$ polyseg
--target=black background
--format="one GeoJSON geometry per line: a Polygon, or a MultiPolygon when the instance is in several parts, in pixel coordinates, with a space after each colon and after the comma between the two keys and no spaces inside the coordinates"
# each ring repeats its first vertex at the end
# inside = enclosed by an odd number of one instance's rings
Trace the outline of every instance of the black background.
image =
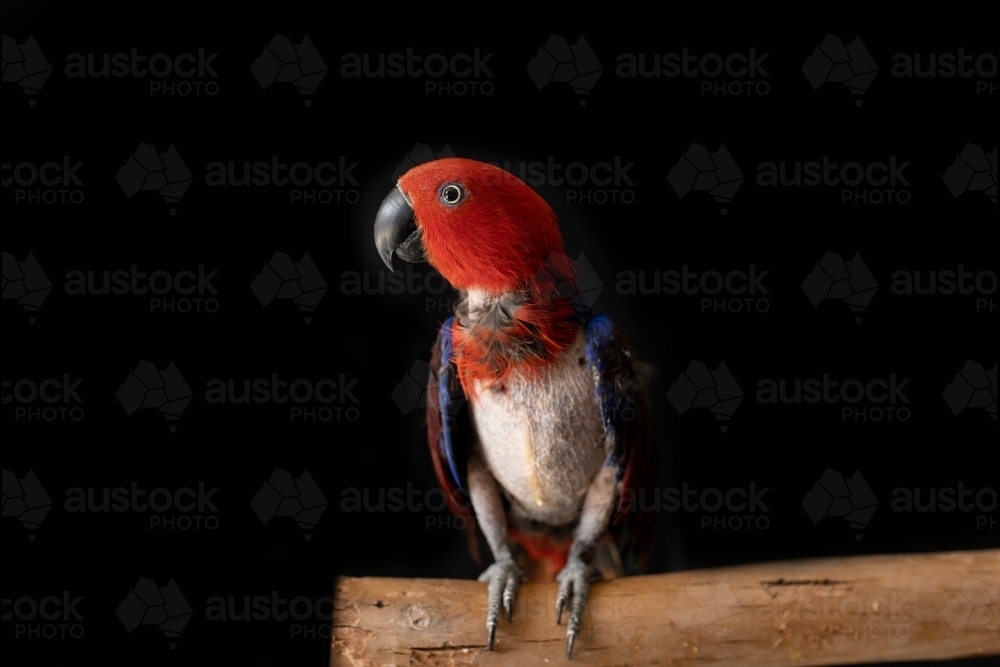
{"type": "Polygon", "coordinates": [[[426,307],[424,294],[344,295],[344,272],[382,271],[370,227],[393,172],[416,142],[491,162],[631,162],[631,205],[567,202],[567,186],[538,186],[560,218],[569,255],[585,254],[604,286],[595,307],[611,315],[639,355],[659,369],[654,394],[664,487],[768,488],[767,530],[701,530],[701,513],[660,513],[653,572],[809,557],[996,547],[997,530],[977,529],[974,516],[957,513],[895,513],[890,506],[894,488],[996,487],[996,424],[980,409],[953,415],[940,395],[968,359],[995,365],[996,314],[977,311],[975,296],[897,296],[889,288],[895,271],[996,270],[996,208],[981,191],[953,198],[940,177],[968,142],[995,148],[996,97],[976,94],[974,80],[893,78],[889,66],[895,53],[993,52],[984,19],[970,10],[948,9],[946,18],[874,17],[845,10],[820,18],[754,18],[616,8],[616,16],[542,16],[503,8],[510,27],[458,7],[414,7],[425,28],[384,7],[241,8],[227,15],[174,4],[145,9],[14,2],[2,6],[3,34],[36,39],[55,70],[31,107],[15,83],[2,86],[4,163],[83,160],[84,204],[15,204],[15,186],[3,189],[3,251],[22,259],[33,252],[54,286],[32,326],[17,303],[3,302],[4,380],[83,377],[84,421],[43,423],[15,420],[14,405],[3,405],[5,471],[35,472],[55,504],[31,543],[16,519],[4,519],[4,597],[84,594],[85,637],[78,641],[19,641],[5,622],[4,643],[10,665],[42,665],[64,656],[102,659],[103,664],[327,664],[328,640],[291,639],[287,622],[210,623],[201,612],[210,596],[328,596],[336,575],[472,578],[479,572],[443,511],[342,513],[341,498],[346,489],[435,488],[418,410],[403,415],[390,396],[405,372],[426,354],[444,313],[426,307]],[[822,377],[908,379],[910,420],[902,423],[841,421],[839,405],[761,405],[755,397],[758,380],[822,377]],[[208,405],[204,387],[209,380],[268,377],[275,372],[285,379],[356,378],[357,421],[290,423],[287,405],[208,405]],[[217,487],[218,530],[150,531],[148,514],[71,514],[64,509],[66,489],[128,487],[217,487]],[[290,205],[288,187],[211,188],[203,180],[208,163],[268,160],[274,154],[286,162],[356,161],[357,205],[290,205]],[[702,79],[620,79],[614,73],[618,53],[671,53],[686,46],[693,53],[765,52],[770,94],[738,97],[699,94],[702,79]],[[823,160],[841,162],[908,161],[909,205],[841,204],[839,187],[765,188],[754,182],[759,162],[823,160]],[[142,53],[216,52],[217,96],[150,96],[150,78],[73,79],[62,73],[70,53],[114,53],[134,47],[142,53]],[[425,95],[426,80],[341,78],[341,54],[405,51],[491,53],[493,95],[425,95]],[[66,295],[67,272],[125,269],[217,271],[218,313],[149,313],[148,297],[66,295]],[[685,264],[695,271],[767,270],[768,313],[700,313],[700,296],[623,296],[615,290],[618,272],[679,270],[685,264]],[[139,577],[176,582],[196,611],[173,652],[154,627],[126,634],[113,612],[139,577]],[[275,251],[311,256],[330,287],[308,326],[292,303],[277,301],[263,309],[248,286],[275,251]],[[859,109],[842,84],[811,88],[799,69],[827,33],[849,40],[859,33],[881,69],[859,109]],[[677,197],[665,177],[691,142],[728,148],[746,178],[724,218],[706,192],[677,197]],[[811,307],[801,283],[826,252],[862,256],[881,286],[860,326],[843,302],[811,307]],[[126,198],[113,178],[140,142],[176,147],[195,179],[173,215],[155,192],[126,198]],[[665,394],[691,360],[728,366],[746,395],[724,435],[706,409],[678,416],[665,394]],[[154,409],[127,416],[114,397],[119,386],[143,358],[162,368],[174,360],[195,395],[173,433],[154,409]],[[293,521],[282,517],[262,525],[249,503],[275,469],[311,473],[331,505],[307,541],[293,521]],[[308,108],[289,83],[260,88],[249,68],[277,32],[297,42],[307,33],[330,69],[308,108]],[[881,503],[859,542],[841,518],[810,522],[801,500],[827,468],[849,475],[860,469],[881,503]],[[524,67],[553,32],[573,42],[583,34],[605,68],[584,108],[566,83],[535,88],[524,67]]]}

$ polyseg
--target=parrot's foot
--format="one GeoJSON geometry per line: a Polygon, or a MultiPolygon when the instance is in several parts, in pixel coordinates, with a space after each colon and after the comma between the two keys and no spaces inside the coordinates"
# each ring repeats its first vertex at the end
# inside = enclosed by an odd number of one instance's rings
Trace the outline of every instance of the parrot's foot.
{"type": "Polygon", "coordinates": [[[557,623],[561,624],[562,612],[569,601],[569,618],[567,630],[567,640],[566,651],[567,659],[571,658],[575,639],[579,635],[581,620],[587,601],[591,583],[601,580],[601,575],[596,568],[579,558],[572,558],[561,572],[556,577],[560,585],[556,603],[557,623]]]}
{"type": "Polygon", "coordinates": [[[523,569],[510,558],[499,560],[491,565],[488,569],[481,574],[478,580],[482,582],[488,582],[488,609],[486,622],[488,633],[488,650],[493,651],[496,630],[500,613],[501,601],[506,612],[508,622],[511,621],[514,602],[521,583],[527,581],[527,577],[523,569]]]}

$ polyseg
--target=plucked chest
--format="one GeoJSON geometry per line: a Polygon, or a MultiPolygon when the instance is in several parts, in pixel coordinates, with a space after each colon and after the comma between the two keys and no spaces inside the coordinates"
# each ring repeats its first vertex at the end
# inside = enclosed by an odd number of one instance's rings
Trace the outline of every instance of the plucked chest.
{"type": "Polygon", "coordinates": [[[599,407],[595,397],[595,379],[585,356],[585,337],[581,331],[575,342],[539,374],[526,375],[514,370],[500,387],[489,388],[477,381],[471,407],[480,452],[494,476],[512,503],[515,513],[529,519],[555,525],[565,525],[577,519],[586,490],[606,459],[604,432],[599,407]]]}

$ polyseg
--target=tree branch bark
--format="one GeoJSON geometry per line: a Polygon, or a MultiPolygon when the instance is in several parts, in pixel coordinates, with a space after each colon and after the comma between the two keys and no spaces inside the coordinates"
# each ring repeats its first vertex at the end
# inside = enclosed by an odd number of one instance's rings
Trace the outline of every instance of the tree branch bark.
{"type": "Polygon", "coordinates": [[[525,584],[520,591],[512,623],[500,622],[495,652],[486,652],[486,584],[472,581],[371,578],[345,578],[338,581],[333,624],[331,666],[336,667],[376,667],[414,665],[507,665],[549,667],[564,664],[604,666],[670,665],[725,666],[765,665],[771,667],[873,663],[999,655],[997,586],[1000,578],[1000,550],[968,552],[840,558],[766,564],[625,578],[594,585],[571,664],[564,657],[565,627],[555,623],[556,584],[525,584]]]}

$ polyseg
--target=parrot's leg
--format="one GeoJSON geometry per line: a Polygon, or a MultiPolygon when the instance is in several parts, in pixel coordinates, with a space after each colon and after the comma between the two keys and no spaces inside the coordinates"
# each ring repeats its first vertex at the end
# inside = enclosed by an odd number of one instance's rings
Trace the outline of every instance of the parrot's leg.
{"type": "Polygon", "coordinates": [[[488,608],[486,621],[488,636],[488,650],[492,651],[502,603],[509,623],[512,617],[513,606],[520,585],[527,580],[526,572],[514,561],[507,535],[507,522],[499,485],[478,454],[472,454],[468,464],[468,483],[471,500],[477,521],[492,551],[495,562],[479,576],[479,581],[488,582],[488,608]]]}
{"type": "Polygon", "coordinates": [[[556,603],[557,623],[561,623],[562,612],[569,601],[569,615],[566,651],[567,658],[571,658],[575,640],[580,631],[581,620],[592,583],[601,579],[599,571],[589,562],[598,543],[607,531],[617,495],[617,487],[614,468],[604,466],[593,480],[586,494],[579,523],[576,529],[567,564],[557,577],[560,585],[556,603]]]}

